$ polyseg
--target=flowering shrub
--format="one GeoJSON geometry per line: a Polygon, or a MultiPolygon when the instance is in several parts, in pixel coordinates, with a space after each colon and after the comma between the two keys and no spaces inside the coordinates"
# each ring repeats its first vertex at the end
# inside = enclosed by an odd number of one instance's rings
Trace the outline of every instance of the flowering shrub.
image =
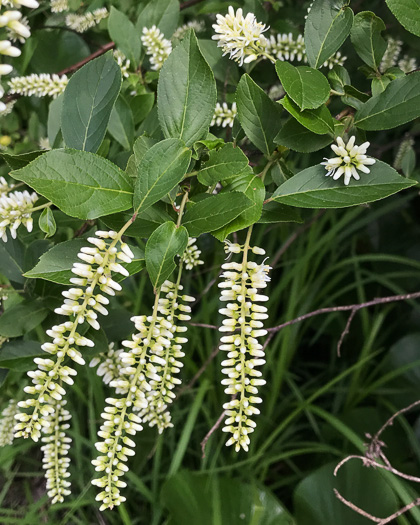
{"type": "MultiPolygon", "coordinates": [[[[71,424],[78,410],[71,393],[90,391],[83,378],[101,379],[106,396],[96,395],[89,419],[90,433],[99,436],[91,460],[100,512],[124,504],[130,483],[129,471],[141,432],[147,426],[166,436],[177,423],[172,415],[183,382],[190,383],[192,371],[183,372],[186,356],[191,359],[190,328],[216,328],[220,331],[221,376],[226,398],[219,397],[223,432],[228,434],[227,442],[237,453],[252,450],[254,430],[269,416],[264,414],[266,353],[270,351],[272,311],[269,307],[273,254],[263,240],[310,218],[310,211],[364,206],[403,191],[403,195],[416,195],[414,140],[416,121],[420,116],[420,73],[416,70],[415,51],[398,39],[397,22],[419,37],[420,13],[413,23],[403,2],[387,1],[396,18],[390,31],[378,15],[359,5],[355,14],[346,0],[315,0],[311,2],[240,2],[215,13],[213,3],[201,9],[197,1],[92,2],[5,0],[1,3],[0,80],[0,158],[0,278],[4,314],[0,318],[0,367],[11,371],[1,390],[0,446],[41,441],[49,504],[64,504],[77,484],[70,480],[72,443],[79,429],[71,424]],[[218,301],[215,286],[203,286],[202,276],[209,273],[208,252],[217,254],[220,294],[217,318],[195,318],[195,305],[202,301],[218,301]],[[395,128],[396,156],[381,155],[395,128]]],[[[208,342],[202,335],[204,361],[195,356],[197,369],[207,366],[208,342]]]]}

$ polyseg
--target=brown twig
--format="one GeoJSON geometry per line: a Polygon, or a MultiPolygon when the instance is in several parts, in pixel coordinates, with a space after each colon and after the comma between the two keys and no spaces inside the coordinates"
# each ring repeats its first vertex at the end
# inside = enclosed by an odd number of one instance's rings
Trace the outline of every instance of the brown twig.
{"type": "Polygon", "coordinates": [[[206,435],[201,442],[202,458],[205,458],[205,448],[208,441],[212,434],[218,429],[222,422],[226,414],[226,410],[224,410],[220,415],[216,422],[215,423],[206,435]]]}
{"type": "MultiPolygon", "coordinates": [[[[373,436],[365,434],[371,441],[366,445],[366,451],[364,456],[358,455],[350,455],[343,459],[336,467],[334,471],[334,476],[336,476],[341,467],[349,461],[353,459],[360,459],[365,467],[381,468],[399,477],[413,482],[420,483],[420,478],[403,473],[394,468],[381,449],[385,447],[385,443],[379,439],[381,435],[387,427],[392,425],[395,419],[400,415],[412,409],[420,404],[419,400],[393,414],[378,431],[373,436]],[[384,463],[378,463],[380,459],[384,463]]],[[[420,505],[420,498],[417,498],[391,515],[385,518],[379,518],[370,514],[342,496],[338,490],[334,488],[334,492],[337,498],[344,504],[354,511],[363,516],[380,525],[386,525],[413,508],[420,505]]]]}

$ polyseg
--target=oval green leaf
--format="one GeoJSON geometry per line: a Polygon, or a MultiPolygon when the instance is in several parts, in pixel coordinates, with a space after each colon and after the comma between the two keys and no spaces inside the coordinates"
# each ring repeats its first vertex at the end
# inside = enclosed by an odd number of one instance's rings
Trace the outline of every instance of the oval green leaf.
{"type": "Polygon", "coordinates": [[[324,135],[328,133],[334,133],[334,120],[329,110],[325,105],[313,110],[300,110],[299,106],[292,101],[286,94],[280,102],[285,109],[290,114],[301,124],[315,134],[324,135]]]}
{"type": "Polygon", "coordinates": [[[381,35],[381,32],[387,28],[382,19],[378,17],[372,12],[365,11],[357,14],[354,19],[354,23],[351,32],[351,41],[357,53],[364,62],[373,69],[377,69],[387,48],[387,43],[381,35]]]}
{"type": "Polygon", "coordinates": [[[93,153],[84,152],[70,149],[50,151],[42,155],[22,169],[12,172],[13,177],[24,182],[49,200],[68,215],[85,220],[92,219],[132,208],[133,189],[131,180],[128,175],[111,162],[93,153]]]}
{"type": "Polygon", "coordinates": [[[381,199],[417,184],[417,182],[400,176],[392,167],[380,161],[376,161],[374,165],[370,166],[370,174],[361,174],[361,180],[357,181],[352,178],[348,186],[344,186],[342,179],[336,180],[326,176],[325,166],[317,165],[306,169],[297,174],[283,184],[279,186],[271,198],[275,201],[288,205],[305,208],[340,208],[363,204],[381,199]]]}
{"type": "Polygon", "coordinates": [[[213,150],[209,152],[209,160],[203,164],[198,174],[198,179],[200,183],[206,186],[210,186],[222,180],[226,180],[235,177],[249,167],[248,159],[239,147],[235,147],[232,143],[228,143],[218,150],[213,150]]]}
{"type": "Polygon", "coordinates": [[[175,48],[163,65],[159,78],[158,89],[158,108],[159,120],[165,138],[178,138],[183,140],[187,146],[191,146],[197,141],[205,137],[213,117],[217,94],[214,76],[211,69],[201,53],[195,34],[191,30],[180,44],[175,48]]]}
{"type": "Polygon", "coordinates": [[[328,81],[324,75],[317,70],[307,66],[300,66],[296,67],[285,61],[278,60],[275,67],[279,78],[288,96],[302,109],[316,109],[328,100],[330,93],[330,86],[328,81]]]}
{"type": "Polygon", "coordinates": [[[420,37],[420,0],[386,0],[388,7],[397,19],[407,30],[420,37]]]}
{"type": "Polygon", "coordinates": [[[71,77],[64,93],[61,126],[63,137],[66,145],[70,148],[93,152],[97,151],[105,135],[112,109],[121,87],[122,78],[120,69],[113,57],[111,51],[89,62],[71,77]]]}

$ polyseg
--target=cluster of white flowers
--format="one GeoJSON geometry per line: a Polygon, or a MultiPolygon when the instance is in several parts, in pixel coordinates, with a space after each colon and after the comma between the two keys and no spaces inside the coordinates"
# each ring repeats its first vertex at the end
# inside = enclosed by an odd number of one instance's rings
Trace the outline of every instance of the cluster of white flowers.
{"type": "Polygon", "coordinates": [[[398,62],[398,66],[403,72],[407,74],[417,69],[417,62],[415,58],[407,55],[404,55],[398,62]]]}
{"type": "Polygon", "coordinates": [[[232,103],[232,105],[229,109],[228,103],[224,102],[221,104],[217,101],[214,113],[213,118],[210,125],[212,126],[233,127],[234,121],[237,114],[237,109],[236,102],[232,103]]]}
{"type": "Polygon", "coordinates": [[[28,372],[34,386],[25,387],[24,391],[34,397],[18,403],[20,408],[29,409],[29,413],[21,412],[16,418],[21,422],[16,425],[16,437],[31,437],[34,441],[38,441],[42,428],[50,426],[47,417],[54,413],[54,405],[56,401],[61,401],[66,392],[60,383],[73,384],[72,377],[78,373],[72,368],[63,364],[67,357],[79,365],[86,364],[78,347],[94,347],[93,341],[77,333],[78,326],[86,322],[95,330],[99,330],[98,314],[107,315],[106,307],[110,300],[102,294],[114,296],[116,291],[121,291],[121,285],[114,281],[112,273],[128,276],[128,271],[118,262],[131,263],[134,256],[128,245],[120,241],[120,235],[115,232],[97,231],[95,236],[87,239],[92,246],[82,248],[78,256],[83,262],[75,262],[71,271],[77,276],[70,280],[72,284],[77,286],[61,293],[65,298],[63,305],[54,311],[61,315],[68,316],[70,320],[52,327],[47,333],[53,341],[44,343],[41,348],[46,352],[57,358],[55,359],[34,358],[34,362],[38,365],[38,370],[28,372]],[[120,243],[120,251],[116,246],[120,243]]]}
{"type": "Polygon", "coordinates": [[[50,0],[50,2],[51,12],[56,13],[64,12],[69,10],[68,0],[50,0]]]}
{"type": "MultiPolygon", "coordinates": [[[[22,44],[31,35],[30,30],[27,22],[20,11],[16,9],[23,6],[31,8],[35,8],[39,6],[37,0],[1,0],[0,5],[0,29],[5,28],[8,39],[4,39],[0,40],[0,55],[11,57],[17,57],[21,55],[20,49],[12,45],[12,41],[19,40],[22,44]],[[1,7],[10,7],[14,10],[1,11],[1,7]]],[[[1,76],[10,74],[13,69],[12,65],[5,63],[0,63],[0,82],[1,76]]],[[[4,103],[0,101],[0,112],[4,112],[8,109],[4,103]]],[[[0,83],[0,99],[4,96],[4,91],[0,83]]]]}
{"type": "Polygon", "coordinates": [[[42,430],[44,435],[40,440],[45,444],[40,448],[43,452],[43,466],[47,483],[47,495],[52,499],[51,504],[62,503],[65,497],[71,493],[69,489],[71,483],[66,479],[71,475],[68,471],[70,463],[70,459],[67,455],[70,448],[71,439],[66,435],[66,431],[70,426],[67,422],[72,418],[68,410],[64,408],[67,401],[63,400],[54,404],[54,413],[45,416],[44,421],[48,423],[42,430]]]}
{"type": "Polygon", "coordinates": [[[199,250],[196,244],[197,238],[189,238],[187,247],[182,257],[184,263],[187,270],[191,270],[195,267],[204,264],[203,260],[200,260],[201,250],[199,250]]]}
{"type": "Polygon", "coordinates": [[[50,150],[51,148],[51,146],[48,137],[41,137],[39,140],[38,145],[39,143],[39,148],[42,150],[50,150]]]}
{"type": "Polygon", "coordinates": [[[0,179],[0,197],[4,196],[3,195],[7,194],[13,189],[14,185],[15,184],[9,184],[4,177],[1,176],[0,179]]]}
{"type": "MultiPolygon", "coordinates": [[[[295,40],[292,33],[287,34],[281,34],[271,35],[267,42],[266,52],[275,58],[282,61],[294,61],[308,63],[303,35],[299,34],[295,40]]],[[[323,67],[327,67],[331,69],[336,65],[344,65],[347,58],[338,51],[334,55],[324,62],[323,67]]]]}
{"type": "Polygon", "coordinates": [[[223,55],[229,54],[230,58],[241,65],[256,60],[260,54],[264,52],[267,41],[263,34],[268,28],[263,24],[257,21],[254,13],[248,13],[245,18],[241,8],[235,12],[232,6],[229,6],[227,15],[224,16],[217,13],[217,23],[212,26],[217,34],[212,36],[212,39],[216,40],[223,51],[223,55]]]}
{"type": "Polygon", "coordinates": [[[56,74],[49,74],[43,73],[41,74],[32,74],[28,76],[14,77],[8,81],[9,91],[12,94],[17,94],[25,96],[31,96],[33,95],[39,97],[50,96],[54,98],[63,93],[68,83],[68,79],[66,75],[60,76],[56,74]]]}
{"type": "Polygon", "coordinates": [[[4,242],[7,242],[7,228],[9,229],[11,236],[15,239],[17,235],[17,229],[22,223],[30,233],[33,227],[33,222],[32,215],[34,204],[39,198],[36,193],[30,193],[25,190],[22,192],[18,191],[6,193],[2,193],[0,196],[0,236],[4,242]]]}
{"type": "Polygon", "coordinates": [[[150,28],[143,28],[143,34],[141,38],[142,42],[145,47],[146,54],[150,57],[151,68],[154,70],[160,70],[166,60],[172,51],[172,45],[170,41],[164,38],[163,33],[154,25],[150,28]]]}
{"type": "Polygon", "coordinates": [[[75,31],[79,33],[83,33],[99,24],[102,20],[107,18],[110,14],[106,8],[100,8],[91,12],[87,12],[81,15],[75,14],[68,14],[65,20],[66,26],[75,31]]]}
{"type": "Polygon", "coordinates": [[[222,362],[222,372],[228,377],[222,380],[222,384],[226,386],[225,393],[233,396],[231,400],[223,405],[228,417],[225,422],[224,432],[233,434],[226,443],[227,447],[234,444],[237,452],[242,448],[247,452],[250,441],[249,434],[253,432],[256,425],[252,417],[259,414],[259,410],[253,405],[261,403],[262,399],[257,397],[258,387],[265,384],[265,380],[261,378],[262,373],[255,368],[265,364],[263,346],[258,342],[258,338],[267,334],[263,322],[268,316],[266,307],[256,303],[268,301],[268,297],[259,293],[261,289],[265,288],[269,279],[268,274],[270,267],[263,263],[259,264],[248,260],[249,251],[258,255],[265,255],[264,250],[258,247],[241,246],[237,244],[228,243],[226,247],[227,252],[236,254],[243,253],[242,263],[229,262],[222,265],[224,281],[218,285],[222,289],[220,300],[227,303],[225,307],[218,311],[226,317],[219,331],[229,334],[221,337],[220,350],[228,352],[227,359],[222,362]]]}
{"type": "MultiPolygon", "coordinates": [[[[99,354],[93,358],[89,364],[90,367],[98,366],[97,371],[97,375],[103,378],[103,382],[108,385],[113,381],[120,379],[123,375],[121,371],[123,367],[121,360],[121,353],[125,351],[121,349],[115,350],[114,348],[115,344],[110,342],[108,352],[99,354]]],[[[124,394],[126,391],[117,387],[115,392],[118,394],[124,394]]]]}
{"type": "Polygon", "coordinates": [[[181,26],[176,29],[172,36],[172,40],[182,40],[190,29],[193,29],[195,33],[199,33],[204,31],[205,29],[205,25],[203,21],[201,19],[200,21],[196,20],[192,20],[181,26]]]}
{"type": "MultiPolygon", "coordinates": [[[[140,415],[143,422],[148,422],[151,427],[156,426],[160,434],[166,428],[172,426],[170,413],[167,409],[167,405],[173,402],[176,397],[172,390],[182,382],[176,376],[184,364],[179,360],[185,356],[181,346],[188,342],[187,338],[175,333],[184,333],[188,330],[186,326],[181,326],[180,322],[190,320],[191,307],[186,303],[195,301],[193,297],[186,295],[180,295],[183,287],[169,281],[165,281],[161,288],[161,292],[165,293],[166,297],[159,299],[158,310],[162,317],[158,317],[158,323],[165,331],[164,340],[160,346],[156,345],[152,348],[150,360],[155,366],[155,373],[160,379],[152,378],[149,383],[151,390],[146,393],[147,407],[141,410],[140,415]]],[[[137,323],[144,324],[145,318],[137,318],[137,323]]]]}
{"type": "Polygon", "coordinates": [[[325,162],[321,163],[327,171],[326,176],[332,176],[334,180],[339,179],[344,173],[344,184],[348,185],[352,177],[357,180],[361,180],[357,169],[365,173],[371,173],[367,166],[375,164],[376,160],[366,155],[367,150],[370,144],[368,141],[358,146],[355,145],[355,136],[352,136],[346,144],[341,137],[337,137],[336,141],[338,145],[332,144],[331,148],[337,157],[329,159],[325,157],[325,162]]]}
{"type": "Polygon", "coordinates": [[[387,48],[383,56],[379,67],[380,71],[384,72],[390,68],[396,65],[401,51],[402,45],[403,44],[401,40],[395,39],[390,36],[387,40],[388,44],[387,43],[387,48]]]}
{"type": "Polygon", "coordinates": [[[276,101],[280,99],[280,98],[284,96],[285,92],[281,84],[277,83],[270,87],[268,94],[271,99],[276,101]]]}
{"type": "Polygon", "coordinates": [[[130,60],[128,60],[124,54],[119,50],[114,50],[113,55],[119,66],[123,77],[128,78],[129,76],[130,60]]]}
{"type": "Polygon", "coordinates": [[[159,291],[152,316],[139,316],[131,318],[138,332],[131,339],[122,343],[126,350],[118,354],[118,359],[123,366],[119,369],[120,377],[110,380],[110,386],[124,392],[124,398],[106,398],[107,405],[102,415],[103,423],[97,435],[104,440],[94,444],[101,455],[92,462],[97,471],[106,473],[91,483],[103,489],[95,499],[102,502],[100,510],[111,508],[125,501],[125,497],[120,494],[120,489],[125,487],[126,483],[120,479],[128,469],[126,464],[128,457],[134,455],[135,442],[129,437],[142,430],[142,417],[152,426],[157,425],[160,432],[170,424],[170,416],[166,409],[168,403],[172,402],[174,395],[171,389],[181,381],[174,377],[183,364],[177,360],[185,355],[180,349],[187,339],[175,334],[186,332],[186,327],[177,325],[178,321],[189,320],[190,307],[181,303],[193,301],[193,297],[178,294],[182,287],[165,280],[159,291]],[[161,292],[166,293],[165,297],[160,297],[161,292]]]}
{"type": "MultiPolygon", "coordinates": [[[[3,117],[9,114],[13,111],[14,105],[16,104],[16,100],[11,100],[13,101],[6,102],[6,104],[0,101],[0,117],[3,117]]],[[[4,94],[4,90],[0,87],[0,97],[4,94]]]]}
{"type": "Polygon", "coordinates": [[[2,412],[0,418],[0,447],[12,444],[14,437],[14,433],[15,415],[17,414],[18,410],[17,402],[13,399],[11,399],[8,404],[6,408],[2,412]]]}

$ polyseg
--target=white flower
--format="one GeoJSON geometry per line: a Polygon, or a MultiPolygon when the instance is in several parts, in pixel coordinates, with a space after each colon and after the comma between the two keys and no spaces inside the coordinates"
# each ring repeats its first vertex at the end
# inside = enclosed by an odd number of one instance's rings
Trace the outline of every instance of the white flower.
{"type": "Polygon", "coordinates": [[[114,50],[113,55],[116,60],[118,65],[119,65],[123,77],[128,78],[129,76],[130,60],[128,60],[124,54],[119,50],[114,50]]]}
{"type": "Polygon", "coordinates": [[[190,29],[194,29],[195,33],[203,32],[205,29],[205,25],[203,21],[192,20],[181,26],[176,29],[172,36],[172,40],[182,40],[190,29]]]}
{"type": "MultiPolygon", "coordinates": [[[[116,381],[124,377],[121,371],[124,367],[121,361],[121,354],[125,351],[121,349],[117,350],[114,349],[114,343],[110,343],[109,348],[107,353],[102,353],[94,357],[89,364],[90,367],[94,367],[98,365],[97,374],[98,376],[103,378],[103,382],[108,385],[113,381],[116,381]]],[[[128,391],[126,389],[116,387],[116,394],[124,394],[128,391]]]]}
{"type": "Polygon", "coordinates": [[[398,61],[398,66],[403,72],[407,74],[417,69],[417,63],[416,59],[407,55],[404,55],[403,58],[398,61]]]}
{"type": "Polygon", "coordinates": [[[0,447],[12,444],[14,437],[14,432],[15,416],[18,411],[17,401],[11,399],[6,408],[2,411],[0,419],[0,447]]]}
{"type": "Polygon", "coordinates": [[[66,26],[75,31],[81,33],[85,32],[91,28],[99,24],[101,21],[109,16],[109,11],[105,8],[100,8],[91,12],[87,12],[83,15],[71,14],[67,15],[65,20],[66,26]]]}
{"type": "Polygon", "coordinates": [[[30,193],[25,190],[22,192],[16,191],[12,193],[4,193],[0,195],[0,236],[4,242],[7,242],[7,228],[9,229],[11,236],[15,239],[17,235],[17,229],[22,224],[27,228],[28,232],[32,232],[33,222],[32,216],[33,205],[39,198],[36,193],[30,193]]]}
{"type": "Polygon", "coordinates": [[[253,405],[263,402],[258,396],[258,387],[265,384],[260,371],[255,368],[265,364],[263,347],[258,341],[259,337],[266,335],[267,331],[263,327],[263,321],[268,318],[266,307],[256,303],[268,301],[268,297],[260,294],[260,290],[265,288],[269,280],[268,273],[270,267],[264,263],[260,264],[248,260],[249,251],[258,254],[265,254],[264,249],[257,247],[251,248],[229,243],[225,249],[231,253],[243,253],[242,263],[230,262],[222,265],[224,281],[218,285],[222,289],[220,300],[228,304],[218,311],[226,317],[219,331],[229,334],[221,337],[220,350],[228,352],[227,359],[222,362],[222,372],[228,377],[221,382],[226,386],[225,393],[233,396],[231,400],[223,405],[228,416],[223,431],[233,434],[225,445],[234,445],[237,452],[242,448],[247,452],[250,441],[249,434],[253,432],[256,425],[252,416],[259,414],[259,410],[253,405]]]}
{"type": "Polygon", "coordinates": [[[51,12],[56,13],[64,12],[69,10],[68,0],[50,0],[51,12]]]}
{"type": "Polygon", "coordinates": [[[366,155],[367,149],[371,143],[366,142],[359,146],[355,146],[355,136],[352,136],[346,145],[341,137],[336,138],[337,145],[332,144],[331,148],[337,157],[326,160],[320,164],[324,165],[327,172],[326,176],[332,176],[334,180],[339,179],[344,173],[344,184],[348,185],[352,176],[357,180],[361,178],[357,170],[366,173],[371,173],[367,166],[375,164],[376,160],[366,155]]]}
{"type": "Polygon", "coordinates": [[[87,239],[92,246],[82,247],[78,256],[83,262],[74,262],[72,272],[77,276],[69,280],[75,287],[61,293],[65,298],[61,307],[55,309],[55,313],[69,317],[69,320],[47,330],[47,334],[53,341],[42,344],[41,348],[56,359],[34,358],[39,370],[27,372],[34,386],[25,387],[24,392],[36,397],[19,402],[19,408],[30,409],[29,413],[19,413],[16,419],[20,421],[15,427],[16,437],[31,437],[34,441],[38,441],[42,428],[49,425],[45,417],[54,413],[54,403],[61,400],[66,392],[60,383],[73,384],[72,376],[78,375],[74,369],[63,364],[67,357],[79,365],[84,365],[85,363],[79,348],[94,346],[94,342],[79,333],[77,328],[86,322],[95,330],[99,330],[98,314],[107,315],[109,311],[104,307],[110,303],[106,295],[114,296],[116,291],[121,290],[121,285],[113,279],[112,273],[118,273],[128,277],[128,271],[117,261],[130,262],[134,256],[128,246],[120,241],[120,235],[115,232],[97,231],[95,236],[87,239]],[[120,242],[120,252],[116,247],[120,242]]]}
{"type": "Polygon", "coordinates": [[[172,51],[172,45],[170,41],[164,38],[163,33],[154,25],[150,28],[143,27],[143,34],[141,38],[142,42],[145,47],[146,54],[150,57],[151,66],[153,70],[159,70],[172,51]]]}
{"type": "Polygon", "coordinates": [[[48,137],[41,137],[39,140],[39,145],[40,149],[45,150],[51,150],[51,148],[48,137]]]}
{"type": "Polygon", "coordinates": [[[388,41],[387,48],[384,54],[379,67],[380,71],[384,72],[390,68],[396,65],[399,56],[401,51],[402,45],[403,44],[401,40],[395,39],[390,37],[386,40],[388,41]]]}
{"type": "Polygon", "coordinates": [[[1,176],[0,179],[0,197],[4,196],[3,195],[8,193],[13,189],[14,185],[15,184],[9,184],[4,177],[1,176]]]}
{"type": "Polygon", "coordinates": [[[68,82],[68,79],[66,75],[58,76],[60,75],[52,74],[53,75],[42,73],[44,74],[32,74],[28,76],[14,77],[10,80],[8,82],[11,94],[17,94],[25,96],[31,96],[33,95],[39,97],[49,96],[56,98],[59,94],[63,93],[68,82]]]}
{"type": "Polygon", "coordinates": [[[44,420],[47,424],[42,430],[45,435],[41,440],[44,444],[41,448],[43,452],[43,466],[47,483],[47,495],[52,499],[51,504],[62,503],[65,497],[71,493],[69,489],[71,483],[66,479],[71,475],[67,471],[70,464],[70,460],[67,456],[70,448],[71,438],[67,437],[65,432],[71,426],[67,423],[71,418],[69,411],[64,408],[66,400],[54,403],[54,412],[46,416],[44,420]]]}
{"type": "Polygon", "coordinates": [[[232,103],[231,109],[224,101],[222,105],[217,101],[216,105],[213,118],[210,125],[212,126],[233,127],[234,121],[237,114],[237,109],[236,102],[232,103]]]}
{"type": "Polygon", "coordinates": [[[199,250],[196,244],[196,238],[189,238],[187,247],[183,254],[182,259],[185,263],[185,267],[187,270],[191,270],[195,267],[204,263],[201,259],[200,261],[201,250],[199,250]]]}
{"type": "Polygon", "coordinates": [[[231,59],[236,61],[241,65],[257,59],[266,46],[266,39],[262,33],[268,29],[265,25],[257,21],[254,13],[248,13],[244,19],[242,9],[239,9],[235,12],[232,6],[229,6],[227,16],[217,14],[217,23],[212,26],[217,34],[212,36],[213,39],[218,41],[218,47],[221,47],[224,55],[229,54],[231,59]]]}
{"type": "Polygon", "coordinates": [[[22,7],[35,8],[39,7],[39,3],[35,0],[1,0],[0,5],[1,5],[9,7],[22,7]]]}
{"type": "Polygon", "coordinates": [[[299,35],[295,41],[291,32],[287,34],[283,34],[271,35],[267,42],[267,52],[279,60],[284,61],[292,61],[296,60],[299,62],[306,61],[306,53],[303,35],[299,35]]]}

